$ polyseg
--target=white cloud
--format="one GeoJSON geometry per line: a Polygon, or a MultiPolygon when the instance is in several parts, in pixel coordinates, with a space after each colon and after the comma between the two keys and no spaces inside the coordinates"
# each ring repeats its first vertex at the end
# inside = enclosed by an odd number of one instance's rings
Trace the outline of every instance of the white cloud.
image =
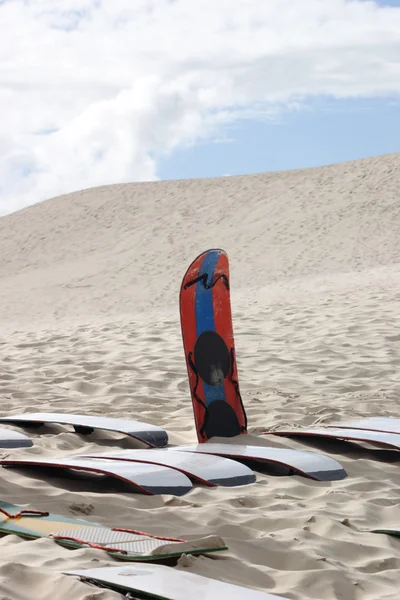
{"type": "Polygon", "coordinates": [[[226,137],[225,124],[241,118],[271,118],[282,107],[295,107],[309,97],[324,94],[342,98],[396,94],[400,92],[400,8],[384,8],[367,1],[322,0],[195,0],[27,0],[0,0],[0,203],[0,215],[45,198],[94,185],[157,178],[157,157],[174,149],[214,136],[218,139],[226,137]]]}

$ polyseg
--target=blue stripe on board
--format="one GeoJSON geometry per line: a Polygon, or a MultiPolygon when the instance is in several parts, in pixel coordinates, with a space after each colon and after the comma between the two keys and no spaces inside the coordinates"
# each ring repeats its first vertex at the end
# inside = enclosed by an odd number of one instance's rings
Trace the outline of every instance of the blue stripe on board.
{"type": "MultiPolygon", "coordinates": [[[[195,298],[196,324],[196,331],[197,339],[204,331],[215,331],[215,325],[214,320],[212,288],[207,290],[204,286],[202,282],[196,283],[195,298]]],[[[206,273],[209,275],[207,281],[210,285],[214,278],[215,269],[220,256],[219,251],[210,251],[205,256],[199,271],[199,275],[206,273]]],[[[226,400],[224,384],[217,386],[210,386],[203,380],[204,398],[206,406],[217,400],[226,400]]]]}

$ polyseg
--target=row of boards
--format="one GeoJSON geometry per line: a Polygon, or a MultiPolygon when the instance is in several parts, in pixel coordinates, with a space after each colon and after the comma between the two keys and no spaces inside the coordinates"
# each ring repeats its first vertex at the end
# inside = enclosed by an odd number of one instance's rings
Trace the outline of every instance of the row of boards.
{"type": "MultiPolygon", "coordinates": [[[[137,421],[112,418],[61,413],[25,413],[0,418],[0,423],[15,425],[28,428],[39,427],[49,424],[71,425],[77,433],[89,434],[98,429],[127,435],[142,443],[148,448],[162,448],[168,446],[168,435],[166,431],[158,427],[137,421]]],[[[329,424],[324,427],[303,429],[264,431],[261,435],[271,435],[287,437],[318,437],[330,439],[339,439],[372,444],[400,451],[400,419],[380,417],[362,419],[348,423],[339,423],[329,424]]],[[[31,439],[25,435],[6,428],[0,428],[0,448],[9,448],[30,447],[34,444],[31,439]]],[[[224,438],[222,428],[216,430],[216,435],[224,438]]]]}
{"type": "MultiPolygon", "coordinates": [[[[0,461],[1,466],[49,467],[101,473],[124,481],[137,491],[150,494],[161,493],[184,494],[192,488],[192,481],[206,485],[246,485],[255,482],[255,474],[241,462],[249,461],[259,467],[263,464],[265,470],[280,474],[297,474],[317,480],[336,480],[346,478],[346,473],[339,463],[330,457],[314,452],[232,443],[216,444],[211,442],[190,446],[167,447],[162,449],[117,451],[92,454],[88,456],[71,456],[58,459],[34,458],[6,458],[0,461]],[[198,455],[189,458],[184,452],[198,455]]],[[[371,443],[400,450],[400,425],[397,419],[376,418],[363,420],[338,427],[333,425],[323,429],[323,436],[371,443]]],[[[124,421],[112,418],[108,424],[105,417],[86,417],[47,413],[15,415],[5,421],[27,425],[31,423],[55,423],[72,424],[77,431],[81,427],[91,430],[103,427],[109,430],[116,426],[115,421],[124,421]]],[[[301,436],[307,435],[301,430],[293,432],[279,432],[280,435],[301,436]]],[[[118,430],[132,431],[132,421],[125,426],[118,424],[118,430]]],[[[321,433],[321,429],[308,429],[307,434],[315,437],[321,433]]],[[[13,441],[16,432],[7,429],[13,441]]]]}
{"type": "Polygon", "coordinates": [[[252,469],[242,463],[250,462],[256,468],[283,475],[297,474],[316,480],[332,481],[346,478],[346,473],[338,462],[331,458],[311,452],[257,446],[226,444],[216,444],[209,442],[205,444],[171,447],[163,449],[141,450],[136,449],[111,451],[86,455],[55,458],[34,457],[30,458],[3,458],[0,463],[5,468],[42,468],[85,472],[103,475],[122,481],[133,491],[148,494],[172,494],[180,496],[191,490],[193,482],[207,486],[229,486],[248,485],[256,481],[256,477],[252,469]]]}
{"type": "MultiPolygon", "coordinates": [[[[242,462],[249,462],[253,468],[282,475],[300,475],[316,480],[332,481],[346,478],[346,472],[337,461],[329,457],[313,452],[229,443],[221,444],[207,442],[199,445],[170,447],[164,449],[112,451],[81,456],[72,456],[57,458],[3,458],[0,463],[4,467],[52,468],[101,474],[127,483],[131,490],[147,494],[166,494],[183,495],[192,489],[193,482],[208,486],[222,485],[227,486],[247,485],[255,482],[256,478],[254,472],[242,462]]],[[[357,440],[377,443],[375,433],[368,430],[348,428],[340,429],[340,435],[346,438],[347,430],[351,440],[358,433],[357,440]]],[[[400,435],[380,431],[379,435],[385,438],[386,447],[390,439],[400,435]]],[[[380,420],[379,427],[388,427],[387,422],[380,420]]],[[[337,429],[332,427],[332,438],[337,434],[337,429]]]]}

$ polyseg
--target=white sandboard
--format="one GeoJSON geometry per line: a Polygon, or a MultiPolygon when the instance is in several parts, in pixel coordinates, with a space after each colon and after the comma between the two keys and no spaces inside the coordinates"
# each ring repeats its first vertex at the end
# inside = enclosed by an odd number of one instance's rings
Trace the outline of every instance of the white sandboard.
{"type": "Polygon", "coordinates": [[[267,434],[290,437],[318,437],[330,439],[342,439],[348,441],[363,442],[391,449],[400,450],[400,435],[383,432],[358,429],[325,427],[327,428],[318,428],[302,429],[290,431],[281,431],[265,432],[263,435],[267,434]]]}
{"type": "Polygon", "coordinates": [[[169,451],[183,451],[217,455],[227,457],[266,463],[288,470],[290,474],[298,474],[315,480],[324,481],[330,481],[343,479],[347,477],[347,473],[337,461],[329,457],[312,452],[259,446],[226,444],[206,442],[198,445],[177,446],[168,448],[169,451]]]}
{"type": "Polygon", "coordinates": [[[182,569],[178,569],[160,565],[149,565],[142,564],[137,565],[118,567],[108,567],[84,570],[73,570],[63,571],[63,574],[77,576],[83,579],[123,592],[137,593],[141,595],[159,600],[211,600],[288,600],[283,597],[224,582],[195,574],[182,569]]]}
{"type": "Polygon", "coordinates": [[[0,428],[0,448],[9,448],[30,447],[34,445],[31,439],[23,434],[10,430],[6,428],[0,428]]]}
{"type": "Polygon", "coordinates": [[[90,416],[62,413],[24,413],[5,417],[0,417],[0,422],[13,424],[26,427],[41,426],[44,424],[53,424],[72,425],[77,433],[84,434],[90,434],[96,429],[122,433],[141,441],[149,447],[165,447],[168,443],[168,433],[163,429],[153,425],[137,421],[96,416],[90,416]]]}
{"type": "Polygon", "coordinates": [[[372,417],[370,418],[365,418],[347,423],[337,423],[324,425],[325,427],[332,428],[345,428],[374,431],[385,433],[400,434],[400,419],[384,417],[372,417]]]}
{"type": "Polygon", "coordinates": [[[138,491],[148,495],[163,494],[183,495],[192,489],[192,483],[184,474],[170,468],[157,465],[76,457],[52,459],[48,458],[22,459],[6,459],[0,460],[0,465],[6,467],[55,467],[61,469],[68,469],[103,474],[123,481],[134,487],[138,491]]]}
{"type": "Polygon", "coordinates": [[[230,486],[247,485],[256,481],[256,477],[253,471],[246,466],[236,461],[225,458],[219,456],[207,455],[190,456],[188,452],[176,452],[172,453],[165,449],[141,450],[134,450],[112,451],[97,454],[83,455],[85,457],[93,457],[108,460],[130,461],[156,464],[169,467],[177,470],[183,473],[193,480],[206,485],[213,486],[219,485],[224,486],[230,486]]]}

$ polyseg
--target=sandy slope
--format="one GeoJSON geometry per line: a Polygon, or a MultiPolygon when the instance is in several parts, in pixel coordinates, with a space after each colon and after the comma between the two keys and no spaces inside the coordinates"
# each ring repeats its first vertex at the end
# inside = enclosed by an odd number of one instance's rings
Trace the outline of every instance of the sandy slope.
{"type": "MultiPolygon", "coordinates": [[[[224,246],[231,258],[232,303],[240,379],[252,435],[267,427],[318,423],[371,415],[400,416],[400,203],[400,154],[315,169],[219,179],[108,186],[54,199],[0,219],[0,318],[3,335],[0,341],[0,394],[3,415],[28,410],[83,412],[136,418],[166,427],[174,444],[196,441],[179,326],[178,294],[181,278],[189,262],[206,247],[224,246]]],[[[200,558],[180,562],[179,568],[282,595],[292,599],[397,600],[400,563],[400,540],[364,531],[375,526],[400,524],[400,473],[397,453],[361,449],[350,444],[318,443],[314,448],[338,459],[350,475],[344,482],[320,483],[298,477],[272,477],[259,473],[255,485],[228,489],[195,489],[184,498],[139,496],[118,490],[92,489],[83,482],[1,469],[0,498],[64,514],[88,513],[93,521],[186,537],[219,533],[231,548],[225,558],[200,558]]],[[[0,600],[122,598],[116,593],[95,588],[59,574],[60,569],[116,564],[95,549],[67,551],[46,540],[26,541],[11,536],[0,538],[0,600]]],[[[58,455],[133,446],[126,438],[98,433],[88,438],[71,433],[68,428],[54,427],[35,437],[35,447],[14,454],[58,455]]],[[[307,447],[294,440],[275,438],[257,442],[296,448],[307,447]]]]}

